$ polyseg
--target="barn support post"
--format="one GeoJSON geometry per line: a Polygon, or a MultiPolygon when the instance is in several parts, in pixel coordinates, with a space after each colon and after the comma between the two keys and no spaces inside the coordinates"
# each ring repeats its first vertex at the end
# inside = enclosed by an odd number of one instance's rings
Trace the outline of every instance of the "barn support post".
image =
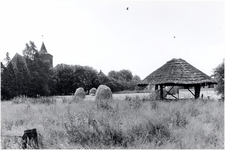
{"type": "Polygon", "coordinates": [[[156,95],[155,99],[159,99],[159,93],[158,86],[159,85],[155,84],[155,97],[156,95]]]}
{"type": "Polygon", "coordinates": [[[198,99],[200,95],[200,92],[201,86],[202,85],[198,84],[194,86],[195,90],[195,99],[198,99]]]}
{"type": "Polygon", "coordinates": [[[158,90],[158,85],[155,85],[155,91],[157,94],[158,90]]]}
{"type": "Polygon", "coordinates": [[[163,100],[164,99],[163,92],[163,85],[160,85],[160,99],[163,100]]]}

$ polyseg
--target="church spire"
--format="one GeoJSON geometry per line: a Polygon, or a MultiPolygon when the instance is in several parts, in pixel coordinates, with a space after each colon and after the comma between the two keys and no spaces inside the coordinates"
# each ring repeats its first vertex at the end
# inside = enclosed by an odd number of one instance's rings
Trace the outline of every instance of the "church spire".
{"type": "Polygon", "coordinates": [[[41,54],[47,54],[48,53],[44,43],[44,35],[42,35],[42,44],[41,48],[39,52],[41,54]]]}
{"type": "Polygon", "coordinates": [[[44,42],[42,42],[42,44],[41,48],[39,52],[41,54],[47,54],[48,53],[45,46],[44,42]]]}

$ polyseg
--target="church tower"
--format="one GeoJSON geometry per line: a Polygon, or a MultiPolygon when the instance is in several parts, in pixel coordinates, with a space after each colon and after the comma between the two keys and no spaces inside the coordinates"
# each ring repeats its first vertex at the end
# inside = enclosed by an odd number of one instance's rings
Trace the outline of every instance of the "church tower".
{"type": "Polygon", "coordinates": [[[43,59],[45,61],[50,63],[51,67],[53,67],[53,56],[47,52],[44,42],[42,42],[42,45],[40,50],[39,53],[43,59]]]}

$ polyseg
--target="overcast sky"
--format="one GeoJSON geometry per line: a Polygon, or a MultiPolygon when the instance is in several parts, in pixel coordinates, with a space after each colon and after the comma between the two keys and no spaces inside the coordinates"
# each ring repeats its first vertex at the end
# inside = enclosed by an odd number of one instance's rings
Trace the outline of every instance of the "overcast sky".
{"type": "Polygon", "coordinates": [[[39,51],[43,40],[48,52],[53,55],[53,64],[55,67],[58,63],[85,65],[93,67],[94,69],[101,70],[106,74],[112,70],[129,69],[134,74],[139,75],[142,79],[173,58],[181,58],[185,60],[208,75],[212,75],[212,70],[223,62],[225,47],[225,2],[223,1],[158,1],[114,1],[102,1],[92,0],[88,1],[80,0],[36,0],[22,1],[0,0],[0,61],[4,59],[6,52],[9,52],[12,59],[16,52],[22,55],[22,51],[25,47],[25,43],[33,40],[39,51]],[[41,38],[44,34],[44,39],[41,38]]]}

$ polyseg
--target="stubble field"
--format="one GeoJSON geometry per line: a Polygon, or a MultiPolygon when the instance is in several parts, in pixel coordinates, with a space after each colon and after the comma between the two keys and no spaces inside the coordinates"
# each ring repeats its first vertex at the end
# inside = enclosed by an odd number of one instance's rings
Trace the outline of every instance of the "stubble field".
{"type": "Polygon", "coordinates": [[[49,100],[27,99],[20,98],[21,103],[14,103],[19,100],[7,102],[1,102],[1,144],[2,148],[21,148],[20,141],[15,136],[22,136],[24,130],[29,129],[36,128],[41,137],[39,143],[41,148],[61,149],[78,148],[146,148],[168,148],[166,149],[177,148],[193,149],[202,148],[213,148],[220,149],[224,148],[224,103],[216,100],[184,100],[167,102],[163,101],[155,101],[147,94],[139,94],[127,94],[113,95],[114,100],[110,103],[110,107],[106,109],[98,109],[94,101],[94,97],[89,96],[83,101],[70,103],[70,97],[54,97],[49,100]]]}

